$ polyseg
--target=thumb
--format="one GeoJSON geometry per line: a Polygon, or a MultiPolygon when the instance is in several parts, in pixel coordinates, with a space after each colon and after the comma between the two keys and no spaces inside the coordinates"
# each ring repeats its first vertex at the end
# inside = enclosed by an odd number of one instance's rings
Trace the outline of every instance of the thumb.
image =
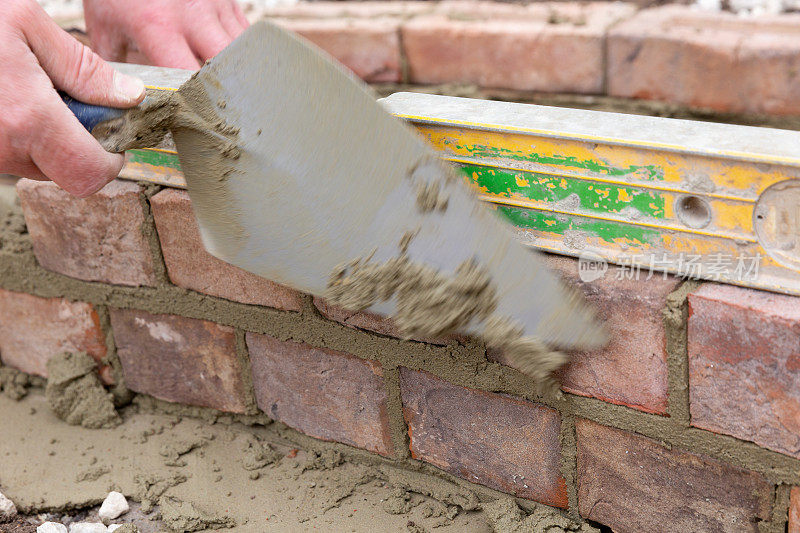
{"type": "Polygon", "coordinates": [[[37,6],[42,16],[34,15],[24,31],[28,43],[43,69],[48,75],[56,88],[66,92],[71,96],[86,103],[121,108],[133,107],[143,100],[146,88],[140,79],[125,75],[117,71],[89,48],[79,42],[56,25],[43,10],[37,6]]]}

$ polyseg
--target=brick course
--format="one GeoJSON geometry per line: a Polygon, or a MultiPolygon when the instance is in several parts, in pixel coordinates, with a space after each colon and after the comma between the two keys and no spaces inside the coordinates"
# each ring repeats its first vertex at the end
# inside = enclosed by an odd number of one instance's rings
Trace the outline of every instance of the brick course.
{"type": "Polygon", "coordinates": [[[139,200],[139,187],[134,183],[116,180],[110,183],[97,193],[85,199],[73,197],[52,182],[21,179],[17,187],[36,258],[43,267],[64,275],[83,280],[133,286],[155,284],[153,261],[150,250],[142,232],[144,213],[139,200]]]}
{"type": "Polygon", "coordinates": [[[765,16],[744,18],[728,13],[712,13],[687,6],[671,5],[642,11],[611,29],[608,40],[608,87],[610,95],[661,100],[692,106],[728,112],[787,114],[800,114],[800,75],[800,15],[765,16]]]}
{"type": "Polygon", "coordinates": [[[563,508],[567,506],[566,483],[560,471],[561,457],[559,439],[561,421],[559,413],[553,409],[508,396],[464,388],[444,381],[427,373],[401,368],[400,382],[404,416],[408,427],[412,457],[425,461],[462,478],[528,499],[563,508]]]}
{"type": "Polygon", "coordinates": [[[604,33],[611,23],[633,12],[632,5],[619,3],[534,3],[527,6],[501,4],[489,2],[442,2],[434,14],[417,16],[402,25],[402,39],[411,82],[426,84],[451,83],[474,84],[482,87],[551,92],[599,93],[603,90],[604,69],[603,58],[604,33]]]}
{"type": "Polygon", "coordinates": [[[376,362],[361,359],[349,354],[291,341],[282,341],[266,335],[247,333],[246,338],[250,355],[255,393],[258,407],[272,418],[280,421],[308,435],[325,440],[340,442],[389,456],[394,454],[388,426],[387,398],[381,365],[376,362]]]}
{"type": "Polygon", "coordinates": [[[213,408],[234,413],[244,413],[247,405],[241,367],[236,354],[235,334],[233,328],[206,321],[172,315],[154,314],[139,310],[109,309],[114,336],[126,384],[132,391],[148,394],[163,400],[213,408]]]}
{"type": "Polygon", "coordinates": [[[769,519],[772,488],[761,475],[734,467],[700,455],[666,447],[653,440],[624,431],[600,425],[588,420],[578,419],[576,423],[578,443],[578,465],[579,509],[582,516],[609,526],[617,533],[657,531],[759,532],[757,521],[769,519]]]}
{"type": "Polygon", "coordinates": [[[204,248],[188,194],[184,191],[167,189],[151,197],[151,205],[169,277],[175,285],[207,294],[239,302],[297,311],[303,306],[300,293],[289,288],[265,279],[233,266],[209,254],[204,248]]]}
{"type": "MultiPolygon", "coordinates": [[[[61,298],[43,298],[27,294],[0,289],[0,358],[4,364],[25,372],[43,377],[47,376],[46,362],[53,356],[66,351],[84,351],[98,362],[106,356],[106,347],[97,312],[92,305],[82,302],[70,302],[61,298]]],[[[107,366],[101,374],[106,382],[112,381],[107,366]]]]}
{"type": "Polygon", "coordinates": [[[690,405],[692,425],[753,442],[776,451],[800,458],[800,310],[800,298],[717,284],[706,284],[689,295],[688,344],[690,405]]]}

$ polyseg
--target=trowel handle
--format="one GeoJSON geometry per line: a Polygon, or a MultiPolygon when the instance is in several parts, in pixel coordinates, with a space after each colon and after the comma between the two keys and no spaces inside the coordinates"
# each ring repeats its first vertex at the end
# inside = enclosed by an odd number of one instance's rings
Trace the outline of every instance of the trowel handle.
{"type": "Polygon", "coordinates": [[[76,100],[64,93],[60,92],[59,94],[64,102],[80,122],[90,133],[99,123],[118,118],[124,114],[125,110],[88,104],[76,100]]]}

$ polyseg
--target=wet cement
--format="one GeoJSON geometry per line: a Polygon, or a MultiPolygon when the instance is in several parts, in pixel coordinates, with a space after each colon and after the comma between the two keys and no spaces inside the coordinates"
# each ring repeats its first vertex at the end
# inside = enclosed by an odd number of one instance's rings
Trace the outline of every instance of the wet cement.
{"type": "Polygon", "coordinates": [[[113,395],[104,388],[98,376],[96,362],[86,352],[63,352],[50,358],[47,363],[48,378],[45,392],[48,404],[55,414],[67,423],[93,429],[114,427],[122,423],[114,407],[113,395]]]}
{"type": "MultiPolygon", "coordinates": [[[[487,532],[492,530],[477,498],[444,481],[431,481],[395,468],[356,463],[332,449],[304,450],[285,440],[276,426],[254,427],[221,420],[214,424],[198,419],[145,412],[145,408],[130,407],[123,411],[123,424],[112,429],[89,430],[63,423],[50,412],[41,391],[34,390],[20,402],[0,396],[0,485],[24,515],[46,512],[66,514],[99,504],[110,490],[118,490],[135,501],[151,500],[133,515],[143,533],[166,530],[196,531],[217,528],[246,532],[317,530],[330,531],[439,531],[487,532]],[[254,446],[268,453],[252,453],[254,446]]],[[[132,518],[126,515],[114,522],[125,522],[132,518]]]]}

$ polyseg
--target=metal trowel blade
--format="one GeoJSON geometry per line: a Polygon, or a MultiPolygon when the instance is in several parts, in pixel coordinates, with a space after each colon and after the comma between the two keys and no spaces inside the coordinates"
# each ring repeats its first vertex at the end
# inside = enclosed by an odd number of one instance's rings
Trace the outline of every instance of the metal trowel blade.
{"type": "MultiPolygon", "coordinates": [[[[377,262],[398,256],[399,244],[410,231],[416,234],[406,250],[410,259],[451,274],[464,261],[473,260],[487,269],[496,287],[498,299],[497,313],[517,320],[528,334],[559,348],[588,349],[602,345],[606,336],[590,310],[546,268],[538,255],[514,240],[511,228],[481,204],[462,180],[446,181],[447,209],[423,213],[416,204],[419,183],[441,181],[447,170],[434,153],[405,123],[387,113],[363,84],[316,47],[264,20],[252,26],[197,74],[193,83],[202,84],[203,101],[188,102],[207,118],[210,111],[226,125],[233,155],[220,163],[219,153],[192,145],[196,140],[176,133],[175,139],[205,247],[218,258],[263,277],[315,295],[323,295],[332,272],[341,265],[369,255],[377,262]]],[[[392,316],[395,304],[389,300],[370,309],[392,316]]]]}

